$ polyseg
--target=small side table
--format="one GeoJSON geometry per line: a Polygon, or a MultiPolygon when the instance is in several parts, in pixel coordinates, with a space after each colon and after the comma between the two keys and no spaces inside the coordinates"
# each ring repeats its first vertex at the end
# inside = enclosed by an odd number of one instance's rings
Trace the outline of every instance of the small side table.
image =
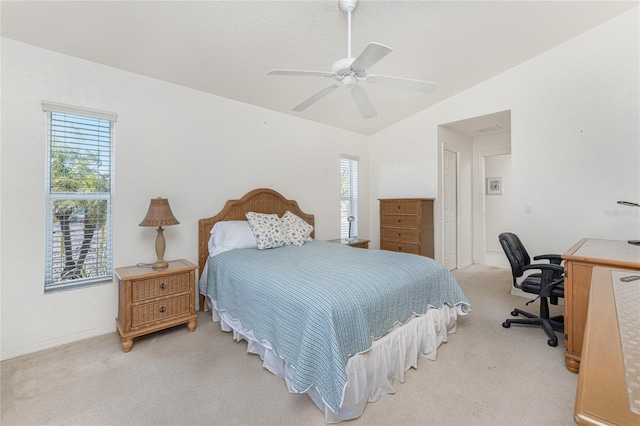
{"type": "Polygon", "coordinates": [[[133,338],[178,325],[187,323],[189,332],[196,330],[197,315],[195,311],[195,272],[198,266],[181,258],[181,260],[169,261],[169,266],[161,270],[155,270],[148,266],[133,266],[117,268],[115,272],[119,280],[119,292],[118,315],[116,319],[117,330],[122,338],[122,348],[124,352],[129,352],[133,345],[133,338]]]}
{"type": "Polygon", "coordinates": [[[328,240],[328,242],[337,243],[348,245],[352,247],[367,249],[369,244],[370,240],[362,239],[358,239],[351,241],[349,241],[341,239],[335,239],[331,240],[328,240]]]}

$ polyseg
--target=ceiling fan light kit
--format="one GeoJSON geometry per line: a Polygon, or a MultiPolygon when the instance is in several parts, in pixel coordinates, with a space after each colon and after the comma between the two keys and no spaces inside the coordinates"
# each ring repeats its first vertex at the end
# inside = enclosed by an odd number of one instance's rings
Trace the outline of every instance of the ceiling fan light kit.
{"type": "Polygon", "coordinates": [[[351,17],[358,5],[358,0],[339,0],[339,7],[341,11],[347,14],[348,22],[347,58],[340,59],[333,64],[331,72],[319,71],[275,69],[268,72],[268,75],[293,76],[330,77],[338,81],[321,89],[293,108],[293,111],[299,112],[303,111],[333,91],[341,86],[348,88],[362,116],[366,119],[375,117],[377,113],[364,89],[359,83],[364,82],[390,87],[426,93],[433,93],[437,87],[436,83],[390,76],[367,74],[366,70],[378,62],[393,51],[390,47],[374,42],[369,43],[363,51],[355,58],[351,58],[351,17]]]}

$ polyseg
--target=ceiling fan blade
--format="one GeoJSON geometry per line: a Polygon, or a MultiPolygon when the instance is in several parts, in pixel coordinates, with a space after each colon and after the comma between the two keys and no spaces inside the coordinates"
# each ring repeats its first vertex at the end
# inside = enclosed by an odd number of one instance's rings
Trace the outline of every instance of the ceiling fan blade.
{"type": "Polygon", "coordinates": [[[295,107],[294,106],[293,111],[299,112],[304,110],[340,86],[339,82],[325,87],[311,96],[295,107]]]}
{"type": "Polygon", "coordinates": [[[360,86],[354,86],[350,91],[352,96],[360,111],[362,116],[366,119],[376,117],[377,113],[374,107],[366,93],[364,89],[360,86]]]}
{"type": "Polygon", "coordinates": [[[367,75],[366,80],[372,83],[389,87],[415,91],[431,94],[436,90],[437,84],[433,82],[409,79],[403,78],[371,74],[373,75],[367,75]]]}
{"type": "Polygon", "coordinates": [[[394,50],[389,47],[378,43],[372,42],[367,45],[367,46],[353,61],[350,67],[353,70],[357,72],[361,72],[366,70],[394,50]]]}
{"type": "Polygon", "coordinates": [[[266,74],[270,75],[291,76],[309,76],[330,77],[334,77],[335,73],[331,72],[319,71],[292,70],[278,69],[273,69],[266,74]]]}

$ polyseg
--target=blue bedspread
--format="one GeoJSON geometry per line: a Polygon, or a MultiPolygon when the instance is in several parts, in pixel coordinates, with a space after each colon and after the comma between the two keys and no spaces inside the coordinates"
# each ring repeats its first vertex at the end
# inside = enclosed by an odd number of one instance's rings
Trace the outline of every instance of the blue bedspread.
{"type": "Polygon", "coordinates": [[[325,402],[334,412],[339,412],[346,380],[345,367],[350,356],[368,350],[372,345],[373,339],[383,336],[398,322],[403,323],[409,320],[413,314],[425,314],[428,308],[462,304],[465,310],[471,309],[460,287],[448,270],[433,260],[425,257],[387,251],[358,249],[338,244],[314,240],[300,246],[287,246],[269,250],[246,249],[228,251],[209,259],[207,294],[217,301],[217,308],[226,311],[246,328],[252,331],[258,340],[269,342],[275,353],[296,370],[291,383],[296,391],[302,393],[315,385],[325,402]]]}

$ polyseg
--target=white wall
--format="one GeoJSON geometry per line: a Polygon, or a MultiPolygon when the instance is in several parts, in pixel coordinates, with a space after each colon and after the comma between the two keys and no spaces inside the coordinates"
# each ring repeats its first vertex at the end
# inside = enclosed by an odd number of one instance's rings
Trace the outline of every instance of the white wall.
{"type": "MultiPolygon", "coordinates": [[[[115,131],[114,261],[116,267],[155,260],[155,230],[137,226],[146,213],[150,199],[159,196],[167,197],[180,224],[166,229],[167,246],[165,259],[185,258],[197,264],[197,219],[218,213],[227,199],[235,199],[258,187],[270,187],[297,201],[304,211],[315,214],[317,239],[339,238],[339,154],[349,154],[360,158],[360,196],[368,200],[368,141],[364,136],[74,58],[2,38],[1,205],[1,359],[7,358],[95,335],[114,332],[117,312],[117,283],[44,295],[45,179],[46,116],[40,104],[44,100],[115,112],[119,114],[115,131]]],[[[360,207],[361,238],[368,238],[368,204],[364,201],[360,207]]]]}
{"type": "MultiPolygon", "coordinates": [[[[628,12],[560,46],[414,116],[370,138],[225,99],[4,39],[1,48],[1,209],[0,334],[2,359],[113,331],[117,309],[116,284],[44,295],[44,173],[46,119],[40,103],[45,100],[117,112],[114,223],[114,264],[119,266],[154,260],[154,230],[138,227],[152,197],[168,197],[181,224],[166,229],[167,259],[183,257],[196,262],[197,219],[217,212],[228,198],[236,198],[257,187],[271,187],[298,201],[303,209],[316,215],[317,239],[338,237],[339,198],[338,167],[340,153],[360,156],[361,237],[379,241],[378,197],[439,197],[438,125],[511,109],[512,129],[513,204],[512,215],[513,230],[526,240],[530,252],[562,252],[581,237],[625,239],[640,237],[638,212],[614,203],[620,199],[640,201],[640,172],[638,7],[628,12]],[[522,207],[527,202],[534,204],[534,215],[524,215],[522,207]]],[[[436,259],[441,255],[441,230],[436,226],[436,259]]],[[[466,233],[464,247],[472,246],[471,232],[466,233]]],[[[438,201],[435,221],[440,222],[438,201]]]]}
{"type": "MultiPolygon", "coordinates": [[[[409,196],[438,197],[438,125],[511,109],[512,135],[513,206],[511,211],[513,231],[526,241],[529,253],[564,252],[580,238],[588,237],[626,240],[640,236],[640,221],[635,213],[617,213],[630,208],[616,205],[617,199],[640,200],[639,61],[639,8],[637,7],[547,52],[370,137],[371,238],[379,238],[379,219],[376,198],[409,196]],[[534,214],[524,214],[524,203],[533,203],[534,214]]],[[[436,260],[441,256],[441,231],[436,225],[436,260]]],[[[436,221],[440,220],[440,204],[436,202],[436,221]]]]}

